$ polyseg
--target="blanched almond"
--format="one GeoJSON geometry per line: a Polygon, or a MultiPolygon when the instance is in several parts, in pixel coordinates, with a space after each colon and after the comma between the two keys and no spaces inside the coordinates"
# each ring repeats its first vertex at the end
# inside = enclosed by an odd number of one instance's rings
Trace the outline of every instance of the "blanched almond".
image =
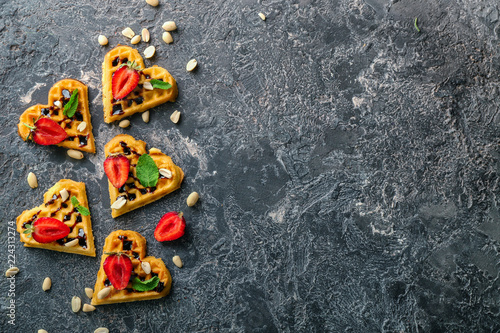
{"type": "Polygon", "coordinates": [[[91,288],[85,288],[85,294],[86,294],[88,298],[92,298],[93,296],[93,289],[91,288]]]}
{"type": "Polygon", "coordinates": [[[262,13],[260,13],[262,12],[258,13],[259,17],[264,21],[266,20],[266,16],[262,13]]]}
{"type": "Polygon", "coordinates": [[[37,188],[38,186],[37,178],[35,174],[32,172],[30,172],[27,177],[27,179],[28,183],[31,188],[37,188]]]}
{"type": "Polygon", "coordinates": [[[49,333],[47,331],[43,329],[40,329],[36,332],[39,333],[49,333]]]}
{"type": "Polygon", "coordinates": [[[61,108],[62,108],[62,104],[61,101],[55,101],[54,104],[56,107],[61,108]]]}
{"type": "Polygon", "coordinates": [[[144,54],[147,59],[152,58],[154,56],[155,52],[155,47],[152,45],[148,47],[144,50],[144,54]]]}
{"type": "Polygon", "coordinates": [[[142,113],[142,118],[145,123],[148,123],[150,119],[150,114],[149,110],[142,113]]]}
{"type": "Polygon", "coordinates": [[[72,158],[75,159],[83,159],[84,156],[82,152],[72,149],[71,149],[67,151],[67,155],[72,158]]]}
{"type": "Polygon", "coordinates": [[[121,121],[120,120],[119,127],[124,128],[128,128],[126,127],[130,126],[130,121],[127,119],[125,119],[121,121]]]}
{"type": "Polygon", "coordinates": [[[151,272],[151,264],[150,266],[149,262],[141,262],[141,266],[143,270],[146,274],[150,274],[151,272]]]}
{"type": "Polygon", "coordinates": [[[186,201],[188,206],[190,206],[190,207],[195,205],[199,199],[199,194],[196,192],[192,192],[188,197],[186,201]]]}
{"type": "Polygon", "coordinates": [[[10,277],[14,276],[19,273],[19,268],[15,267],[11,267],[13,268],[9,268],[6,272],[5,275],[6,277],[10,277]]]}
{"type": "Polygon", "coordinates": [[[122,33],[125,37],[130,38],[130,39],[134,37],[135,35],[134,31],[129,27],[125,28],[122,32],[122,33]]]}
{"type": "Polygon", "coordinates": [[[104,46],[108,44],[108,40],[106,36],[102,35],[99,35],[98,37],[98,41],[101,46],[104,46]]]}
{"type": "Polygon", "coordinates": [[[79,244],[79,239],[77,238],[74,239],[64,244],[65,247],[73,247],[79,244]]]}
{"type": "Polygon", "coordinates": [[[190,72],[194,70],[197,66],[197,60],[195,59],[191,59],[187,64],[186,66],[186,70],[190,72]]]}
{"type": "Polygon", "coordinates": [[[146,2],[150,5],[154,7],[158,6],[159,2],[159,0],[146,0],[146,2]]]}
{"type": "Polygon", "coordinates": [[[81,299],[79,297],[75,296],[74,295],[71,302],[72,310],[75,314],[76,313],[80,310],[81,306],[81,299]]]}
{"type": "Polygon", "coordinates": [[[143,85],[143,88],[147,90],[152,90],[154,89],[151,83],[152,82],[146,81],[145,81],[143,85]]]}
{"type": "Polygon", "coordinates": [[[107,297],[111,291],[111,289],[110,287],[106,287],[104,288],[97,294],[97,298],[99,299],[103,299],[107,297]]]}
{"type": "Polygon", "coordinates": [[[160,175],[168,179],[170,179],[172,176],[172,172],[170,170],[163,168],[159,169],[159,171],[160,175]]]}
{"type": "Polygon", "coordinates": [[[176,23],[173,21],[166,21],[162,26],[162,28],[168,32],[173,31],[177,29],[176,23]]]}
{"type": "Polygon", "coordinates": [[[59,192],[59,193],[61,197],[62,202],[64,202],[69,198],[69,194],[67,190],[65,188],[63,189],[59,192]]]}
{"type": "Polygon", "coordinates": [[[51,281],[50,277],[46,277],[43,282],[42,286],[42,290],[45,291],[47,291],[51,289],[51,281]]]}
{"type": "Polygon", "coordinates": [[[172,35],[168,32],[163,32],[162,37],[163,41],[168,44],[172,43],[173,42],[173,38],[172,35]]]}
{"type": "Polygon", "coordinates": [[[83,121],[78,125],[77,129],[79,132],[83,132],[86,128],[87,127],[87,123],[84,121],[83,121]]]}
{"type": "Polygon", "coordinates": [[[109,330],[107,328],[103,327],[101,327],[97,328],[94,332],[95,333],[109,333],[109,330]]]}
{"type": "Polygon", "coordinates": [[[91,312],[95,310],[96,308],[93,306],[89,304],[84,304],[83,307],[83,312],[91,312]]]}
{"type": "Polygon", "coordinates": [[[170,119],[173,123],[177,123],[179,122],[181,113],[180,112],[176,110],[177,111],[175,111],[171,114],[170,119]]]}
{"type": "Polygon", "coordinates": [[[134,36],[131,40],[131,44],[135,44],[133,45],[138,44],[141,40],[141,36],[139,35],[134,36]]]}
{"type": "Polygon", "coordinates": [[[121,196],[111,205],[112,210],[113,209],[117,209],[116,210],[121,208],[126,204],[127,200],[125,197],[121,196]]]}
{"type": "Polygon", "coordinates": [[[142,38],[143,41],[145,42],[149,42],[150,38],[150,34],[148,29],[147,28],[143,28],[141,32],[142,38]]]}
{"type": "Polygon", "coordinates": [[[173,262],[177,267],[181,268],[183,267],[183,263],[181,259],[178,255],[177,255],[172,258],[173,262]]]}

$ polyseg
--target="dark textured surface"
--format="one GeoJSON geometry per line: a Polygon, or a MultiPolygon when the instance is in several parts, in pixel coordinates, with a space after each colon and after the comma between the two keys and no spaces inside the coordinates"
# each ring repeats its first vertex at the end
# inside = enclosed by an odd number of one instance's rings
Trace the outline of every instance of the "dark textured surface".
{"type": "Polygon", "coordinates": [[[0,126],[1,270],[7,269],[7,224],[23,210],[40,203],[43,192],[63,177],[86,182],[99,256],[107,233],[122,227],[139,231],[148,239],[148,254],[164,258],[175,280],[171,294],[162,300],[99,307],[94,313],[71,313],[70,300],[74,294],[86,301],[83,288],[93,286],[100,259],[21,247],[16,234],[15,253],[19,272],[15,282],[16,326],[7,323],[8,281],[0,279],[1,332],[34,332],[41,327],[51,332],[89,332],[102,325],[114,332],[500,332],[500,298],[498,272],[500,234],[498,196],[500,100],[498,93],[500,27],[498,1],[296,0],[164,1],[155,9],[141,1],[0,1],[0,64],[1,101],[0,126]],[[101,61],[109,48],[96,44],[99,33],[109,36],[110,46],[128,42],[119,32],[129,24],[136,32],[149,27],[158,54],[148,63],[163,66],[179,81],[179,101],[154,108],[149,125],[134,115],[130,129],[103,124],[101,94],[101,61]],[[114,134],[128,133],[169,154],[187,173],[182,188],[164,199],[113,220],[110,216],[108,192],[102,166],[104,145],[114,134]],[[45,103],[49,86],[67,76],[88,83],[97,153],[79,161],[69,159],[62,148],[27,145],[16,134],[18,114],[34,103],[45,103]],[[163,244],[154,241],[153,230],[160,217],[169,210],[184,210],[187,221],[187,234],[179,241],[163,244]],[[171,46],[161,42],[162,22],[173,19],[179,27],[171,46]],[[195,208],[185,207],[185,197],[196,189],[202,198],[195,208]],[[31,190],[25,180],[29,170],[38,174],[39,188],[31,190]],[[195,56],[200,66],[194,74],[185,72],[185,63],[195,56]],[[176,109],[182,112],[182,121],[174,126],[167,117],[176,109]],[[46,294],[40,287],[46,275],[53,279],[53,289],[46,294]],[[170,260],[179,253],[186,266],[179,270],[170,260]],[[413,27],[413,18],[419,17],[420,34],[413,27]],[[257,15],[260,10],[268,16],[264,23],[257,15]]]}

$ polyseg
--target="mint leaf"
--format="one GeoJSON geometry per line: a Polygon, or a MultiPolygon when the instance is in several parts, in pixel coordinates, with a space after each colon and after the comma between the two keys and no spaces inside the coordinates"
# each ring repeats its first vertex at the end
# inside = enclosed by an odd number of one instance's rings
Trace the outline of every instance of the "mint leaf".
{"type": "Polygon", "coordinates": [[[78,89],[75,89],[72,94],[67,104],[64,106],[63,115],[65,115],[70,118],[73,117],[77,109],[78,105],[78,89]]]}
{"type": "Polygon", "coordinates": [[[81,215],[85,216],[89,216],[90,215],[90,211],[86,208],[80,205],[76,207],[78,211],[79,211],[81,215]]]}
{"type": "Polygon", "coordinates": [[[75,208],[79,206],[80,204],[78,200],[75,196],[72,196],[71,198],[71,202],[72,204],[75,208]]]}
{"type": "Polygon", "coordinates": [[[142,154],[137,163],[136,170],[136,174],[141,184],[145,187],[151,187],[156,186],[159,176],[159,170],[151,156],[147,154],[142,154]]]}
{"type": "Polygon", "coordinates": [[[171,88],[172,86],[170,83],[162,81],[155,79],[151,79],[150,82],[152,84],[153,88],[157,88],[166,90],[171,88]]]}
{"type": "Polygon", "coordinates": [[[132,282],[132,288],[136,290],[141,292],[144,291],[148,291],[152,290],[156,288],[160,280],[158,276],[154,276],[154,277],[150,279],[145,281],[142,281],[138,278],[136,276],[132,282]]]}

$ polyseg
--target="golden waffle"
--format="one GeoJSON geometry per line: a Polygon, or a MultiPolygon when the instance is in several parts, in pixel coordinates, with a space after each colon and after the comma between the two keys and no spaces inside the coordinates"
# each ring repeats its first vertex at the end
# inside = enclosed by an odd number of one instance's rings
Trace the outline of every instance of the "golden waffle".
{"type": "Polygon", "coordinates": [[[77,198],[81,206],[88,208],[88,204],[85,185],[83,182],[76,182],[72,180],[62,179],[47,191],[44,195],[44,203],[38,207],[27,210],[17,217],[17,230],[20,234],[21,242],[23,242],[25,247],[33,247],[47,249],[62,252],[66,252],[96,257],[90,216],[84,216],[79,213],[72,204],[70,199],[73,195],[77,198]],[[42,217],[51,217],[60,220],[70,227],[71,233],[63,239],[49,243],[39,243],[22,232],[26,230],[25,224],[29,224],[42,217]],[[67,190],[69,197],[63,203],[60,192],[63,188],[67,190]],[[74,239],[79,239],[79,243],[75,246],[70,247],[63,245],[74,239]]]}
{"type": "Polygon", "coordinates": [[[138,112],[142,112],[168,101],[174,102],[178,94],[177,84],[175,80],[168,71],[160,67],[154,66],[146,69],[143,60],[138,51],[128,46],[121,46],[119,45],[108,52],[105,56],[103,64],[103,74],[102,78],[103,90],[104,122],[110,123],[132,115],[138,112]],[[140,68],[140,79],[138,85],[125,99],[117,101],[113,99],[112,88],[112,80],[113,74],[122,64],[126,64],[129,61],[134,61],[140,68]],[[173,87],[167,90],[159,89],[147,90],[143,88],[143,83],[152,79],[162,80],[171,84],[173,87]]]}
{"type": "Polygon", "coordinates": [[[66,131],[68,138],[56,145],[70,149],[74,149],[92,153],[95,153],[95,146],[89,109],[88,96],[88,89],[86,85],[79,81],[71,79],[63,79],[52,86],[48,95],[48,105],[43,105],[39,104],[29,107],[20,117],[20,122],[18,125],[18,133],[25,142],[31,130],[23,125],[23,122],[30,125],[41,116],[55,120],[66,131]],[[60,108],[53,102],[60,101],[62,106],[70,99],[64,97],[63,92],[67,96],[72,93],[75,89],[79,90],[77,111],[73,117],[69,118],[63,115],[63,106],[60,108]],[[85,129],[80,132],[77,128],[83,122],[87,123],[85,129]]]}
{"type": "Polygon", "coordinates": [[[100,268],[98,272],[91,304],[98,305],[156,299],[166,296],[169,292],[171,287],[172,279],[169,271],[162,260],[151,256],[145,257],[146,253],[146,241],[144,237],[136,232],[128,230],[119,230],[113,232],[106,238],[102,256],[100,268]],[[108,256],[106,253],[121,252],[127,254],[131,258],[133,269],[131,282],[136,276],[143,280],[148,280],[157,275],[160,281],[155,290],[140,292],[132,289],[132,283],[128,284],[127,288],[120,290],[116,290],[109,281],[103,267],[104,261],[108,256]],[[111,290],[108,296],[103,299],[98,299],[97,295],[104,287],[109,287],[111,290]],[[147,275],[141,267],[141,262],[148,262],[151,267],[151,272],[147,275]]]}
{"type": "Polygon", "coordinates": [[[168,169],[172,173],[172,177],[168,179],[160,176],[156,187],[152,187],[144,188],[136,177],[136,165],[140,156],[147,153],[146,148],[146,143],[139,140],[135,140],[131,135],[120,134],[115,137],[105,145],[105,156],[107,157],[111,154],[121,154],[127,157],[130,161],[130,170],[129,177],[124,186],[119,189],[115,188],[108,179],[110,199],[111,205],[120,197],[125,197],[127,201],[124,206],[119,209],[112,209],[112,217],[116,217],[157,200],[179,188],[184,176],[182,169],[173,163],[170,157],[162,153],[159,149],[153,148],[149,149],[149,154],[157,165],[158,169],[168,169]]]}

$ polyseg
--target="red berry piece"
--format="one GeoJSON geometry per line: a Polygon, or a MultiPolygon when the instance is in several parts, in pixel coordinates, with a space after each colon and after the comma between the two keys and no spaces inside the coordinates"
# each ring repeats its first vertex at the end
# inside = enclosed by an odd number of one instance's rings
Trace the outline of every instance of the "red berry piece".
{"type": "Polygon", "coordinates": [[[112,80],[112,92],[114,100],[120,100],[126,97],[129,93],[133,91],[138,84],[140,77],[138,69],[134,62],[128,62],[127,64],[121,67],[113,73],[112,80]]]}
{"type": "Polygon", "coordinates": [[[155,239],[161,242],[175,240],[179,238],[184,235],[185,225],[186,227],[185,219],[182,212],[181,213],[173,212],[169,212],[164,215],[160,220],[155,230],[154,235],[155,239]]]}
{"type": "Polygon", "coordinates": [[[70,228],[62,222],[56,219],[48,217],[41,217],[32,224],[25,225],[27,229],[22,233],[28,234],[28,237],[32,236],[34,240],[40,243],[48,243],[53,242],[57,240],[65,238],[70,232],[70,228]]]}
{"type": "Polygon", "coordinates": [[[68,136],[64,129],[55,121],[51,119],[47,118],[40,118],[35,122],[33,126],[23,124],[30,129],[30,134],[27,139],[32,138],[35,143],[42,145],[52,145],[57,144],[65,140],[68,136]]]}
{"type": "Polygon", "coordinates": [[[104,170],[109,180],[113,185],[114,187],[119,188],[124,185],[127,180],[129,176],[130,162],[126,156],[122,155],[118,155],[114,156],[109,156],[104,162],[104,170]]]}
{"type": "Polygon", "coordinates": [[[110,255],[104,260],[103,267],[105,272],[109,280],[115,289],[122,290],[126,288],[129,282],[133,268],[132,261],[127,255],[118,253],[110,255]]]}

